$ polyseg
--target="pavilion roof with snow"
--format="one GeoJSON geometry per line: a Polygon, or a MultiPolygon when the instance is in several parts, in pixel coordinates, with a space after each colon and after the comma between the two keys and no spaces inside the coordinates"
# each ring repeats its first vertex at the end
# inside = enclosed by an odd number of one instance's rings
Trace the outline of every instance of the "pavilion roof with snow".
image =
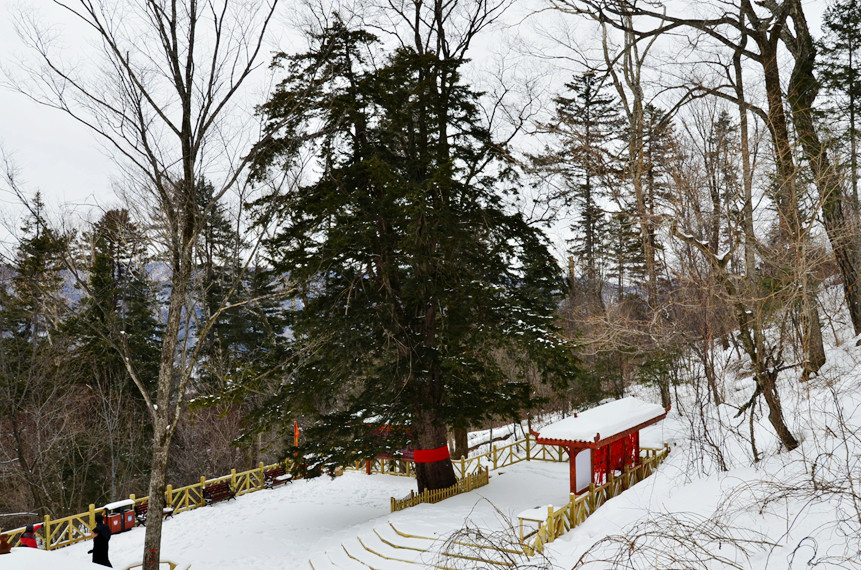
{"type": "Polygon", "coordinates": [[[570,492],[579,493],[585,491],[589,483],[604,484],[611,473],[638,464],[640,460],[639,430],[662,420],[668,413],[669,409],[631,397],[626,397],[590,409],[546,426],[533,433],[538,444],[560,446],[568,451],[570,467],[570,492]]]}

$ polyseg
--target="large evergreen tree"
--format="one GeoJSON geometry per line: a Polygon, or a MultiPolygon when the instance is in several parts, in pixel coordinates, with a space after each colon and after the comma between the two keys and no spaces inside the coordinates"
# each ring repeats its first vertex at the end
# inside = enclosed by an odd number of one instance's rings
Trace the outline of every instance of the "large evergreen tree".
{"type": "Polygon", "coordinates": [[[611,213],[608,225],[608,233],[610,237],[607,247],[608,253],[608,267],[607,276],[615,285],[617,302],[621,302],[627,288],[632,284],[640,284],[644,282],[645,274],[643,250],[635,218],[631,212],[634,208],[630,207],[611,213]]]}
{"type": "MultiPolygon", "coordinates": [[[[192,419],[200,420],[208,415],[244,417],[251,425],[255,419],[248,414],[260,402],[261,396],[258,390],[281,360],[281,343],[279,338],[285,331],[284,315],[281,307],[283,299],[278,287],[280,282],[258,264],[254,257],[244,260],[249,266],[244,268],[242,252],[252,250],[236,216],[222,201],[215,198],[212,184],[202,180],[198,184],[202,218],[198,244],[195,252],[197,265],[195,294],[201,323],[212,322],[209,334],[199,340],[201,351],[193,386],[192,419]]],[[[239,452],[249,451],[251,461],[259,461],[263,441],[256,437],[245,437],[234,431],[232,441],[243,445],[233,447],[230,454],[213,455],[207,458],[212,469],[229,468],[234,465],[239,452]],[[223,465],[217,461],[232,461],[223,465]]],[[[186,429],[182,435],[205,432],[213,422],[194,421],[195,429],[186,429]]],[[[221,434],[227,433],[225,425],[217,427],[221,434]]]]}
{"type": "Polygon", "coordinates": [[[82,301],[75,321],[70,324],[81,341],[80,352],[96,367],[106,366],[127,381],[131,382],[116,346],[124,346],[142,369],[141,377],[151,389],[157,373],[161,326],[156,317],[157,303],[155,288],[148,275],[150,261],[145,234],[131,218],[127,209],[108,210],[85,237],[88,258],[85,263],[88,277],[86,295],[82,301]]]}
{"type": "Polygon", "coordinates": [[[565,374],[572,371],[559,361],[567,355],[550,329],[561,274],[540,235],[504,203],[500,189],[511,180],[503,152],[480,122],[475,93],[464,84],[459,74],[463,61],[404,47],[381,56],[372,35],[337,22],[317,36],[311,52],[286,60],[288,75],[263,108],[271,132],[256,151],[260,167],[290,165],[306,149],[314,152],[318,165],[299,189],[260,202],[261,222],[275,225],[275,234],[268,245],[274,270],[286,273],[305,290],[305,301],[294,316],[294,366],[282,393],[293,407],[317,419],[305,434],[321,444],[317,451],[336,464],[363,457],[385,448],[409,443],[416,449],[418,489],[444,488],[456,482],[446,446],[447,428],[497,415],[512,415],[529,402],[529,384],[507,381],[491,349],[514,346],[546,365],[553,356],[565,374]],[[373,435],[384,425],[409,428],[389,430],[387,439],[373,435]]]}
{"type": "Polygon", "coordinates": [[[197,274],[196,288],[203,322],[214,319],[210,333],[202,342],[203,346],[199,373],[196,379],[198,392],[205,394],[211,390],[223,388],[241,365],[253,363],[248,356],[262,340],[254,332],[261,321],[253,312],[253,308],[245,304],[248,299],[248,285],[245,281],[251,277],[237,264],[241,257],[238,253],[248,246],[230,218],[226,206],[214,197],[215,191],[211,183],[201,180],[198,184],[198,200],[203,214],[196,252],[197,274]],[[230,307],[222,307],[224,299],[230,299],[230,307]]]}

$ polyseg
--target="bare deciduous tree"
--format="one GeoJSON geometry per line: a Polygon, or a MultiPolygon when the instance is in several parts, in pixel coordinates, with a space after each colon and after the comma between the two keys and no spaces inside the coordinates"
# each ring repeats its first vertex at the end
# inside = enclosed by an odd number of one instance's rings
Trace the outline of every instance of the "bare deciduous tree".
{"type": "MultiPolygon", "coordinates": [[[[163,504],[170,444],[184,408],[188,384],[197,362],[200,347],[192,342],[194,249],[203,219],[216,202],[237,185],[245,162],[237,157],[237,137],[226,124],[231,120],[232,103],[258,64],[265,34],[279,0],[256,2],[237,0],[130,0],[120,3],[95,0],[56,0],[52,2],[78,21],[98,44],[99,64],[88,77],[62,64],[63,58],[54,53],[48,32],[38,22],[21,20],[22,39],[35,51],[37,61],[14,87],[42,104],[63,111],[99,135],[129,178],[128,187],[138,192],[135,205],[146,213],[170,281],[158,379],[141,378],[122,341],[113,346],[125,358],[126,368],[146,402],[154,433],[149,490],[151,515],[146,528],[143,561],[145,569],[159,565],[163,504]],[[198,181],[205,177],[217,186],[210,203],[200,204],[198,181]]],[[[197,326],[196,337],[205,337],[217,314],[197,326]]]]}

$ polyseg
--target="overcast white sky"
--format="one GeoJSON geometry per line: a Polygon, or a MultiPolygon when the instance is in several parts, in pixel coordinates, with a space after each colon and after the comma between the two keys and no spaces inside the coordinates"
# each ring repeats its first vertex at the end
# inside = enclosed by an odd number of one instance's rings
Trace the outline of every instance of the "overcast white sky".
{"type": "MultiPolygon", "coordinates": [[[[70,209],[80,211],[96,204],[110,207],[113,200],[109,185],[114,168],[87,130],[59,112],[44,108],[5,88],[0,88],[0,147],[5,155],[16,166],[22,187],[30,194],[41,189],[52,216],[71,216],[70,209]]],[[[17,0],[0,0],[0,64],[5,68],[12,68],[23,49],[14,30],[13,11],[21,6],[35,7],[43,13],[47,21],[62,22],[51,3],[41,0],[28,3],[17,0]]],[[[16,199],[0,186],[1,222],[7,222],[20,212],[16,199]]],[[[57,28],[59,33],[69,26],[60,24],[57,28]]],[[[14,226],[20,225],[12,219],[14,226]]]]}
{"type": "MultiPolygon", "coordinates": [[[[100,212],[117,206],[119,202],[113,189],[114,184],[122,182],[119,169],[107,155],[100,138],[62,112],[39,105],[21,94],[5,87],[0,87],[0,150],[16,169],[20,186],[29,196],[41,190],[52,221],[76,225],[82,220],[97,218],[100,212]]],[[[16,33],[15,24],[22,10],[36,14],[41,27],[50,31],[63,50],[63,60],[78,61],[78,66],[85,68],[88,62],[80,56],[94,39],[85,28],[65,11],[48,0],[0,0],[0,67],[13,73],[22,58],[32,57],[16,33]]],[[[0,184],[0,248],[10,243],[7,228],[16,229],[20,224],[21,209],[16,197],[7,191],[5,184],[0,184]]],[[[277,19],[271,47],[265,49],[260,61],[263,65],[257,76],[268,85],[268,62],[273,52],[280,48],[277,43],[289,35],[277,19]]],[[[255,87],[245,94],[249,111],[264,98],[266,87],[255,87]]],[[[292,0],[282,0],[286,7],[292,0]]]]}
{"type": "MultiPolygon", "coordinates": [[[[118,205],[112,189],[112,182],[118,178],[117,169],[101,149],[99,141],[84,128],[62,113],[35,104],[22,95],[0,87],[0,148],[17,168],[20,184],[29,195],[40,189],[45,199],[52,219],[74,223],[89,215],[93,208],[106,209],[118,205]]],[[[69,19],[49,0],[0,0],[0,66],[12,69],[24,49],[15,32],[13,18],[16,9],[21,7],[41,13],[41,21],[48,25],[64,40],[64,44],[73,46],[82,41],[69,19]]],[[[2,226],[17,228],[20,223],[14,219],[21,214],[16,201],[0,184],[0,246],[10,241],[2,226]]],[[[821,15],[825,2],[821,0],[806,0],[804,4],[812,31],[818,33],[821,23],[821,15]]],[[[486,52],[499,51],[499,40],[490,39],[492,45],[482,46],[473,52],[473,57],[481,57],[486,52]]],[[[540,0],[520,0],[515,9],[522,14],[527,5],[541,5],[540,0]]],[[[559,76],[565,81],[570,77],[570,70],[560,68],[559,76]]],[[[274,34],[283,40],[285,35],[279,30],[274,34]]],[[[561,65],[574,66],[570,62],[557,62],[561,65]]],[[[515,32],[509,29],[504,35],[510,36],[515,32]]],[[[550,25],[559,19],[557,14],[550,25]]],[[[287,28],[282,22],[281,29],[287,28]]]]}
{"type": "MultiPolygon", "coordinates": [[[[0,87],[0,150],[16,168],[20,185],[30,196],[39,189],[45,198],[51,219],[74,224],[84,218],[98,216],[92,213],[94,207],[99,211],[116,206],[118,202],[111,185],[119,179],[119,171],[102,149],[101,142],[84,127],[61,112],[41,106],[22,95],[4,87],[0,87]]],[[[38,14],[38,21],[50,30],[67,50],[64,55],[73,56],[76,46],[85,44],[92,39],[84,36],[85,29],[81,28],[61,9],[48,0],[0,0],[0,67],[13,71],[22,56],[28,55],[14,28],[21,9],[38,14]]],[[[13,243],[5,229],[18,227],[22,211],[15,196],[6,191],[5,185],[0,184],[0,247],[13,243]]],[[[289,28],[296,25],[295,10],[290,10],[293,0],[282,0],[283,12],[273,28],[271,53],[277,49],[296,50],[296,45],[282,45],[291,39],[289,28]]],[[[527,6],[537,4],[539,0],[522,0],[511,13],[520,18],[527,6]]],[[[265,98],[265,87],[250,94],[249,108],[265,98]]],[[[483,57],[488,46],[477,46],[472,56],[483,57]]],[[[260,82],[265,85],[269,80],[264,67],[260,82]]],[[[262,62],[268,63],[269,55],[265,54],[262,62]]]]}

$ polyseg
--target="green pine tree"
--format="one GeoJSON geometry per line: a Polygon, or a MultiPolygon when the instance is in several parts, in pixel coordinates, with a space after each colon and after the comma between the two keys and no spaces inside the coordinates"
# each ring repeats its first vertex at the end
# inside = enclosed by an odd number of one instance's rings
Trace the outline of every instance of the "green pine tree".
{"type": "Polygon", "coordinates": [[[667,113],[661,109],[650,104],[646,106],[644,114],[643,145],[645,202],[648,238],[651,243],[651,250],[656,253],[655,272],[660,275],[663,265],[659,256],[664,247],[658,240],[657,231],[660,224],[659,219],[671,194],[673,160],[675,159],[675,142],[674,127],[667,113]]]}
{"type": "MultiPolygon", "coordinates": [[[[324,462],[343,464],[409,443],[419,451],[445,447],[447,427],[466,425],[491,416],[512,415],[529,404],[529,384],[509,381],[492,355],[493,348],[520,349],[545,367],[554,363],[562,376],[573,373],[568,351],[551,330],[556,297],[561,288],[560,272],[540,234],[506,206],[500,188],[514,183],[504,153],[479,120],[475,94],[460,79],[462,61],[404,48],[381,54],[372,35],[337,22],[316,37],[312,52],[286,59],[288,74],[262,110],[269,122],[271,138],[257,148],[260,168],[289,166],[305,150],[314,150],[320,168],[298,191],[271,197],[259,203],[263,223],[279,222],[268,248],[274,270],[289,275],[305,292],[304,301],[293,317],[294,361],[282,395],[289,406],[316,419],[305,432],[324,462]],[[383,425],[405,429],[389,429],[387,439],[378,434],[383,425]]],[[[450,459],[416,464],[419,490],[448,487],[456,481],[450,459]]]]}
{"type": "MultiPolygon", "coordinates": [[[[280,365],[283,343],[280,338],[286,328],[282,296],[277,294],[279,279],[259,265],[244,267],[237,263],[249,245],[232,219],[226,206],[213,198],[215,191],[209,182],[199,181],[199,195],[202,211],[209,205],[201,221],[201,230],[196,250],[198,285],[197,292],[201,322],[214,321],[208,333],[199,343],[202,349],[194,388],[196,393],[192,402],[193,414],[206,406],[221,414],[239,413],[252,425],[257,417],[252,413],[255,405],[259,405],[265,381],[280,365]]],[[[256,460],[259,438],[239,436],[239,442],[256,460]]]]}
{"type": "Polygon", "coordinates": [[[623,298],[627,295],[626,290],[633,285],[643,284],[645,277],[645,263],[640,236],[635,216],[628,210],[624,209],[610,214],[607,249],[609,254],[607,276],[615,285],[617,302],[621,302],[623,298]]]}
{"type": "Polygon", "coordinates": [[[149,259],[146,236],[124,209],[108,210],[85,237],[85,264],[88,274],[86,296],[82,299],[75,319],[68,326],[82,340],[78,354],[93,368],[112,378],[122,378],[122,382],[131,383],[121,353],[133,358],[148,389],[153,388],[158,372],[159,349],[162,327],[156,316],[157,302],[155,287],[148,275],[149,259]],[[125,347],[120,352],[116,347],[125,347]]]}
{"type": "Polygon", "coordinates": [[[145,404],[127,369],[122,353],[134,362],[141,380],[147,389],[153,389],[157,378],[162,328],[156,317],[157,307],[155,287],[148,277],[149,260],[146,237],[124,208],[106,211],[84,236],[79,251],[81,265],[86,268],[87,279],[84,296],[77,305],[75,315],[66,323],[65,330],[77,340],[69,363],[76,368],[86,387],[98,394],[93,415],[98,421],[100,437],[108,443],[99,459],[99,467],[93,474],[93,490],[89,501],[107,500],[129,492],[144,483],[148,471],[152,433],[150,423],[141,419],[146,417],[145,404]]]}
{"type": "Polygon", "coordinates": [[[605,254],[603,246],[607,238],[606,202],[622,168],[618,159],[619,143],[623,137],[623,121],[619,114],[618,102],[607,91],[593,71],[574,76],[573,80],[565,85],[568,92],[555,98],[556,113],[553,121],[543,127],[558,141],[549,151],[534,160],[541,168],[561,175],[563,182],[558,197],[577,211],[577,223],[571,228],[577,236],[570,241],[572,254],[580,261],[587,290],[599,297],[604,274],[605,254]]]}
{"type": "Polygon", "coordinates": [[[18,485],[15,491],[27,491],[30,507],[42,514],[53,513],[73,504],[75,494],[80,489],[71,481],[62,480],[70,473],[78,473],[80,454],[74,452],[69,432],[56,433],[63,423],[57,421],[57,410],[68,410],[55,400],[68,396],[69,378],[63,365],[69,343],[62,333],[62,326],[68,312],[63,294],[62,256],[66,243],[66,237],[51,229],[44,218],[44,204],[38,192],[30,205],[30,214],[21,226],[22,234],[12,262],[1,269],[3,278],[0,288],[0,422],[11,461],[4,468],[18,485]]]}
{"type": "Polygon", "coordinates": [[[817,46],[821,57],[817,60],[822,82],[829,92],[837,96],[838,107],[848,119],[848,128],[843,139],[849,143],[849,175],[856,212],[858,207],[858,159],[857,155],[858,125],[858,106],[861,101],[861,5],[855,0],[836,0],[827,7],[823,16],[823,35],[817,46]]]}
{"type": "Polygon", "coordinates": [[[26,218],[22,226],[23,237],[16,253],[12,283],[14,301],[3,302],[3,307],[7,314],[15,323],[15,336],[23,340],[49,339],[62,320],[65,310],[65,303],[59,294],[63,281],[61,274],[62,266],[62,255],[65,245],[65,239],[48,226],[44,218],[44,205],[40,193],[37,193],[32,204],[31,215],[26,218]]]}

